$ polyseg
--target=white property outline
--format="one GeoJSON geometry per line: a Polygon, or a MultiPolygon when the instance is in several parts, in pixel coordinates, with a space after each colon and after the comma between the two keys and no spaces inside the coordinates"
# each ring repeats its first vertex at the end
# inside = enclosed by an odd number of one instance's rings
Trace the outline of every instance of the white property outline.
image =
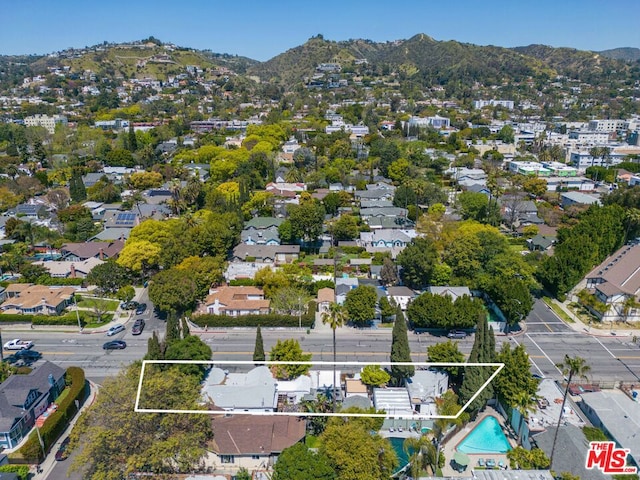
{"type": "Polygon", "coordinates": [[[426,420],[433,419],[457,419],[480,394],[504,367],[505,363],[495,362],[481,363],[477,362],[467,363],[445,362],[371,362],[346,361],[342,362],[318,361],[235,361],[231,360],[219,361],[210,360],[206,361],[196,360],[143,360],[140,375],[134,408],[136,413],[176,413],[222,415],[284,416],[307,417],[364,417],[426,420]],[[250,365],[254,367],[265,365],[280,365],[363,366],[372,365],[436,367],[498,367],[479,389],[462,407],[456,415],[428,415],[414,414],[410,416],[404,415],[394,415],[374,413],[348,413],[294,412],[227,411],[211,410],[146,409],[139,407],[142,385],[146,364],[163,364],[220,365],[250,365]]]}

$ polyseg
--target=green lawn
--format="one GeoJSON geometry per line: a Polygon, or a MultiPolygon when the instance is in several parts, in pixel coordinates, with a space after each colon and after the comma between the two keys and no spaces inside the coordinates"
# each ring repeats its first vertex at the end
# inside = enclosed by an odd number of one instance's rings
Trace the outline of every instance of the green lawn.
{"type": "Polygon", "coordinates": [[[79,308],[83,308],[92,309],[96,306],[96,302],[99,302],[105,306],[108,311],[115,311],[118,307],[120,302],[118,300],[100,299],[84,298],[77,304],[79,308]]]}
{"type": "Polygon", "coordinates": [[[543,301],[564,321],[568,323],[575,323],[575,321],[560,307],[549,297],[543,297],[543,301]]]}

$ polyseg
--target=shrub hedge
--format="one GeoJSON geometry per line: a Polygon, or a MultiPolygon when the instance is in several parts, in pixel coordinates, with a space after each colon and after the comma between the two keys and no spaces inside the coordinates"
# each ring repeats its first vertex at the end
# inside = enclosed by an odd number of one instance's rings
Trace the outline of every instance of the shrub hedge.
{"type": "MultiPolygon", "coordinates": [[[[236,317],[225,315],[203,314],[191,316],[191,321],[201,327],[255,327],[259,326],[264,327],[298,327],[300,319],[296,316],[276,314],[258,315],[245,315],[236,317]]],[[[301,317],[301,323],[304,328],[312,328],[315,317],[315,303],[313,302],[313,307],[309,306],[310,314],[306,314],[301,317]]]]}
{"type": "MultiPolygon", "coordinates": [[[[66,372],[66,383],[69,384],[70,391],[58,404],[58,409],[51,415],[40,429],[40,434],[47,452],[60,436],[78,410],[75,400],[82,404],[85,398],[86,386],[84,371],[78,367],[69,367],[66,372]]],[[[39,462],[43,460],[42,449],[37,434],[31,434],[28,439],[18,451],[25,461],[33,462],[39,462]]]]}
{"type": "Polygon", "coordinates": [[[0,467],[0,472],[15,473],[17,474],[20,480],[28,480],[29,476],[30,467],[26,465],[4,465],[0,467]]]}
{"type": "MultiPolygon", "coordinates": [[[[27,323],[35,325],[77,325],[77,319],[76,312],[70,312],[62,316],[33,315],[27,314],[0,314],[0,323],[27,323]]],[[[86,322],[86,318],[87,312],[79,311],[80,319],[83,326],[86,322]]]]}

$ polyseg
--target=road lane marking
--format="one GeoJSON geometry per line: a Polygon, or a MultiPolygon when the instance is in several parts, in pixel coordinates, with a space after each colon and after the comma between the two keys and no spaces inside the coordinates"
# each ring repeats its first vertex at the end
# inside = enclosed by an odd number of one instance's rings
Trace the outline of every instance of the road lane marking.
{"type": "Polygon", "coordinates": [[[593,337],[605,350],[606,351],[611,355],[613,359],[617,358],[600,340],[598,337],[593,337]]]}
{"type": "Polygon", "coordinates": [[[546,353],[529,335],[530,334],[526,334],[527,338],[537,347],[544,356],[556,369],[562,376],[564,374],[563,373],[558,367],[550,358],[546,353]]]}
{"type": "MultiPolygon", "coordinates": [[[[545,377],[544,373],[542,371],[533,359],[533,357],[532,355],[528,355],[530,361],[533,365],[538,371],[542,377],[545,377]]],[[[513,341],[517,344],[515,345],[520,345],[516,338],[512,337],[513,341]]],[[[540,357],[538,358],[542,358],[544,357],[540,357]]]]}

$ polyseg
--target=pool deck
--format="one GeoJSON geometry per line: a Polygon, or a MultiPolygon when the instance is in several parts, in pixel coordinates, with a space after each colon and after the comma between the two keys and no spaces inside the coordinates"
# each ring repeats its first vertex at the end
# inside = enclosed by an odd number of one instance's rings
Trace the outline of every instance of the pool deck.
{"type": "Polygon", "coordinates": [[[451,467],[450,463],[453,458],[456,451],[456,447],[482,420],[488,416],[494,416],[503,428],[505,435],[512,447],[516,447],[517,438],[510,429],[505,427],[505,420],[496,410],[491,407],[486,407],[485,410],[478,414],[475,420],[466,425],[462,430],[457,433],[443,446],[443,450],[446,460],[445,466],[443,467],[442,472],[444,477],[469,477],[471,470],[478,466],[478,460],[481,458],[485,460],[490,459],[496,460],[496,466],[500,460],[506,465],[509,464],[506,454],[467,454],[470,460],[469,466],[462,472],[458,472],[451,467]]]}

